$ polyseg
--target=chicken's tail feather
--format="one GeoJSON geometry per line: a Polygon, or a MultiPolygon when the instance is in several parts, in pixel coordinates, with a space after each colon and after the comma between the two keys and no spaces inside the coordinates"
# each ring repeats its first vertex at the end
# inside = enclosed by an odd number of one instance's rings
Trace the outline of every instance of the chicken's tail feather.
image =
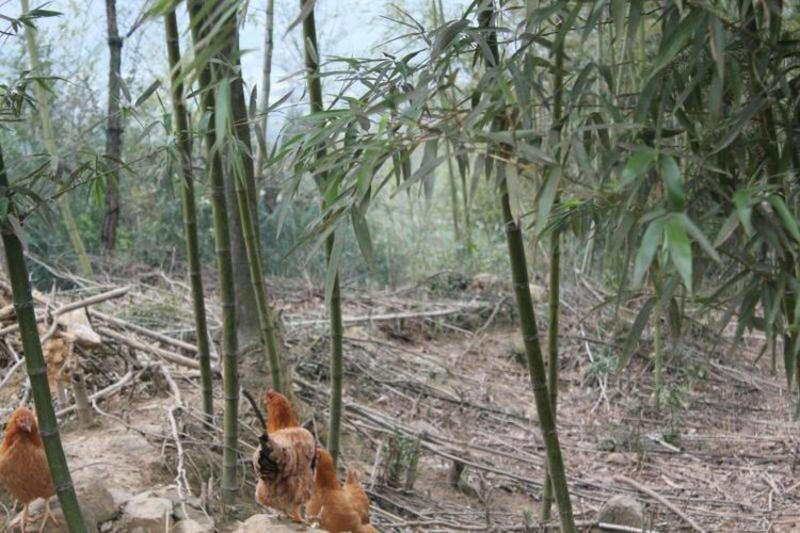
{"type": "Polygon", "coordinates": [[[272,443],[267,434],[263,434],[259,439],[260,442],[258,460],[258,472],[261,477],[264,477],[271,474],[275,474],[278,472],[279,466],[277,462],[271,457],[272,447],[272,443]]]}
{"type": "Polygon", "coordinates": [[[359,479],[357,472],[353,469],[348,469],[347,472],[347,483],[350,484],[358,485],[360,484],[359,479]]]}
{"type": "Polygon", "coordinates": [[[262,428],[266,428],[266,422],[265,418],[252,395],[246,390],[242,388],[242,393],[251,405],[259,420],[262,428]]]}

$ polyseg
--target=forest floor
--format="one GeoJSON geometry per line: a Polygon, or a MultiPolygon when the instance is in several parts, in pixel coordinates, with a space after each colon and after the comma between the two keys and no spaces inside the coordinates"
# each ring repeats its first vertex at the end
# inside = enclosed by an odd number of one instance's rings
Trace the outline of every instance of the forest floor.
{"type": "MultiPolygon", "coordinates": [[[[380,531],[538,531],[544,454],[520,339],[512,324],[515,315],[509,293],[491,282],[450,284],[430,280],[421,286],[393,291],[368,291],[345,288],[345,406],[343,463],[360,471],[372,499],[373,522],[380,531]]],[[[770,353],[762,354],[763,339],[754,334],[735,344],[728,332],[719,340],[700,322],[685,323],[681,340],[667,343],[666,387],[659,410],[655,410],[650,355],[653,345],[647,332],[625,371],[612,371],[626,334],[615,325],[613,305],[600,306],[609,296],[586,279],[564,283],[558,421],[576,518],[587,530],[595,523],[598,508],[613,495],[624,494],[643,502],[649,531],[800,531],[800,484],[793,469],[800,456],[798,429],[782,370],[771,372],[770,353]]],[[[96,428],[82,429],[72,415],[63,417],[62,436],[78,490],[94,494],[102,483],[111,501],[93,513],[106,530],[127,531],[119,510],[136,498],[163,495],[176,502],[174,517],[213,518],[217,531],[234,531],[236,522],[261,511],[252,500],[253,477],[248,462],[259,430],[248,406],[242,402],[242,471],[246,473],[240,506],[223,516],[213,487],[220,456],[221,429],[204,427],[200,419],[197,371],[164,361],[165,354],[193,355],[180,342],[163,342],[154,333],[191,342],[192,323],[188,289],[168,276],[148,274],[134,277],[128,295],[92,306],[88,312],[104,346],[77,354],[90,394],[106,389],[97,399],[96,428]]],[[[295,280],[270,287],[284,326],[285,341],[295,365],[295,391],[323,433],[327,415],[327,342],[322,289],[295,280]]],[[[0,357],[0,420],[28,393],[22,371],[10,376],[14,341],[0,357]]],[[[102,286],[86,286],[52,295],[62,304],[120,286],[111,280],[102,286]]],[[[636,318],[635,302],[619,308],[623,324],[636,318]]],[[[544,332],[545,307],[541,289],[535,291],[544,332]]],[[[215,302],[209,301],[210,316],[218,316],[215,302]]],[[[0,488],[0,504],[12,503],[0,488]]],[[[216,408],[221,411],[221,393],[218,389],[216,408]]]]}

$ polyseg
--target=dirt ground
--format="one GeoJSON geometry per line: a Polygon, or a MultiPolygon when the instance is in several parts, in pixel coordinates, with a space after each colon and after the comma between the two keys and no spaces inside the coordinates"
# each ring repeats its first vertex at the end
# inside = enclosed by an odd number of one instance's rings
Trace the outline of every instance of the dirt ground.
{"type": "MultiPolygon", "coordinates": [[[[528,377],[508,296],[464,293],[458,298],[382,292],[353,294],[346,299],[345,366],[345,418],[342,462],[360,471],[373,501],[373,523],[382,531],[538,531],[544,455],[528,377]]],[[[656,411],[647,334],[627,369],[613,372],[622,339],[605,315],[592,311],[591,296],[571,296],[562,319],[558,422],[576,519],[588,529],[602,503],[615,494],[628,494],[643,503],[650,531],[691,531],[690,521],[705,531],[800,531],[800,483],[793,471],[800,454],[796,424],[782,369],[774,373],[757,335],[735,344],[728,336],[716,343],[698,323],[688,329],[684,339],[667,345],[666,389],[656,411]]],[[[110,480],[115,500],[144,491],[176,485],[178,451],[167,413],[176,401],[161,373],[150,367],[115,395],[100,402],[99,427],[84,431],[70,418],[63,428],[64,442],[77,484],[99,474],[110,480]]],[[[242,403],[242,471],[247,473],[240,507],[223,516],[214,491],[203,485],[218,471],[219,429],[204,429],[198,418],[197,372],[174,369],[168,373],[178,386],[185,408],[175,412],[189,482],[220,531],[230,530],[237,521],[260,511],[250,497],[253,481],[248,462],[258,427],[246,404],[242,403]]],[[[288,347],[296,367],[296,395],[308,404],[323,437],[327,412],[327,346],[325,322],[314,322],[325,310],[319,289],[293,293],[278,298],[288,347]]],[[[169,334],[191,320],[186,312],[159,331],[169,334]]],[[[137,306],[136,300],[157,301],[157,295],[129,299],[124,306],[137,306]]],[[[113,376],[97,380],[97,387],[113,382],[113,376]]],[[[113,308],[130,320],[135,313],[113,308]]],[[[0,502],[10,503],[1,491],[0,502]]]]}

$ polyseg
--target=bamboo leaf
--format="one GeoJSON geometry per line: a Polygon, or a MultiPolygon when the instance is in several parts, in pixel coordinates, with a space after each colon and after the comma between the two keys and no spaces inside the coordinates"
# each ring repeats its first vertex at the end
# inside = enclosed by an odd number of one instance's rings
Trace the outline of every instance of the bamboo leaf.
{"type": "Polygon", "coordinates": [[[644,0],[631,0],[630,3],[626,41],[626,48],[630,50],[632,48],[636,33],[640,26],[641,17],[643,12],[644,0]]]}
{"type": "Polygon", "coordinates": [[[721,264],[722,260],[715,248],[708,239],[700,228],[684,213],[680,213],[673,216],[677,216],[684,228],[688,233],[714,261],[721,264]]]}
{"type": "Polygon", "coordinates": [[[420,179],[423,181],[426,200],[429,201],[433,198],[433,191],[435,179],[435,169],[438,165],[439,161],[437,160],[438,146],[439,139],[437,137],[426,142],[424,146],[422,161],[412,181],[420,179]]]}
{"type": "Polygon", "coordinates": [[[649,149],[639,149],[630,157],[622,171],[620,186],[623,187],[633,182],[646,173],[653,163],[656,157],[656,153],[649,149]]]}
{"type": "Polygon", "coordinates": [[[627,12],[626,9],[629,0],[611,0],[611,12],[614,23],[614,40],[617,41],[621,38],[625,24],[627,12]]]}
{"type": "Polygon", "coordinates": [[[736,208],[736,213],[748,236],[752,236],[755,232],[751,221],[752,217],[751,194],[749,190],[744,189],[735,192],[733,197],[736,208]]]}
{"type": "Polygon", "coordinates": [[[671,208],[676,211],[682,211],[685,207],[685,199],[681,174],[680,169],[675,159],[671,156],[662,156],[659,161],[660,165],[660,169],[665,188],[671,208]]]}
{"type": "Polygon", "coordinates": [[[684,48],[699,26],[705,20],[705,12],[697,8],[690,8],[690,13],[674,28],[672,32],[666,35],[661,45],[653,67],[650,73],[651,78],[672,61],[677,54],[684,48]]]}
{"type": "Polygon", "coordinates": [[[688,291],[692,292],[692,259],[691,244],[687,234],[679,218],[673,216],[667,221],[665,233],[670,254],[670,258],[673,264],[679,272],[688,291]]]}
{"type": "Polygon", "coordinates": [[[159,88],[161,84],[161,80],[156,80],[150,84],[136,100],[133,107],[138,107],[143,103],[159,88]]]}
{"type": "Polygon", "coordinates": [[[313,12],[316,0],[305,0],[302,5],[299,15],[288,26],[284,36],[288,35],[292,30],[300,24],[313,12]]]}
{"type": "Polygon", "coordinates": [[[800,229],[795,218],[786,205],[782,197],[774,194],[768,198],[770,204],[781,219],[784,226],[796,241],[800,243],[800,229]]]}
{"type": "Polygon", "coordinates": [[[550,168],[538,201],[534,234],[536,238],[540,238],[547,222],[556,197],[560,180],[562,176],[561,167],[555,166],[550,168]]]}
{"type": "Polygon", "coordinates": [[[635,288],[640,286],[654,258],[658,248],[662,241],[663,236],[664,218],[659,218],[650,222],[643,236],[634,264],[634,271],[632,283],[635,288]]]}
{"type": "Polygon", "coordinates": [[[616,370],[620,371],[627,367],[632,357],[634,349],[641,338],[643,330],[649,319],[657,300],[655,297],[650,297],[645,303],[636,318],[626,339],[619,357],[616,370]]]}
{"type": "Polygon", "coordinates": [[[366,219],[366,217],[356,209],[351,209],[351,218],[355,235],[360,249],[365,261],[369,264],[373,264],[374,257],[371,237],[366,219]]]}
{"type": "Polygon", "coordinates": [[[731,144],[742,132],[750,121],[766,104],[765,98],[756,98],[748,103],[745,107],[736,117],[732,125],[727,130],[727,134],[712,150],[711,155],[716,154],[731,144]]]}
{"type": "Polygon", "coordinates": [[[460,19],[447,23],[436,31],[436,36],[431,51],[431,57],[435,58],[444,51],[463,30],[469,26],[469,21],[465,19],[460,19]]]}

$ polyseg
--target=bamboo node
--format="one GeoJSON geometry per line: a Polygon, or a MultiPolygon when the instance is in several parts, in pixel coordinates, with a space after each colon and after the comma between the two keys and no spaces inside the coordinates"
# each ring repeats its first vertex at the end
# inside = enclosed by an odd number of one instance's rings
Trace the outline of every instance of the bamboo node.
{"type": "Polygon", "coordinates": [[[70,477],[54,486],[56,493],[59,493],[72,490],[73,486],[73,483],[70,477]]]}
{"type": "Polygon", "coordinates": [[[34,307],[34,303],[32,299],[22,302],[14,302],[14,308],[22,310],[32,308],[34,307]]]}
{"type": "Polygon", "coordinates": [[[57,436],[59,433],[57,427],[56,428],[52,430],[48,430],[40,429],[39,433],[41,437],[46,438],[57,436]]]}

